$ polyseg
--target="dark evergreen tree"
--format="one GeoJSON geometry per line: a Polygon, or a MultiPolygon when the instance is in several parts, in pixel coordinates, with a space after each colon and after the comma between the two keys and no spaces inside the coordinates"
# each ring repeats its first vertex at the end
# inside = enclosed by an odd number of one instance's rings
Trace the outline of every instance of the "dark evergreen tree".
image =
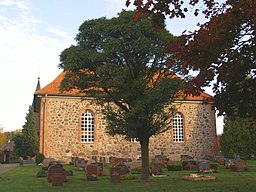
{"type": "Polygon", "coordinates": [[[221,147],[221,149],[227,158],[233,158],[235,154],[240,156],[243,159],[249,159],[251,155],[251,154],[255,154],[256,150],[255,145],[256,147],[256,122],[248,118],[244,119],[245,118],[233,117],[226,117],[224,120],[224,127],[223,134],[220,141],[221,147]]]}
{"type": "Polygon", "coordinates": [[[21,133],[14,136],[15,150],[19,156],[23,157],[24,158],[30,157],[34,157],[38,152],[39,145],[37,131],[36,133],[35,121],[33,113],[32,108],[33,107],[29,106],[29,110],[27,114],[26,115],[26,121],[24,125],[21,133]]]}

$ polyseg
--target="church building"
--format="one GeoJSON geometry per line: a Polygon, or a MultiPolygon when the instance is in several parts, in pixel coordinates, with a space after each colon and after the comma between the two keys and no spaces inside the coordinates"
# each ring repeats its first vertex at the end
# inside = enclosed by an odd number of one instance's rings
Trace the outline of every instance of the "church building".
{"type": "MultiPolygon", "coordinates": [[[[78,157],[86,159],[98,158],[96,159],[105,158],[107,162],[110,157],[114,157],[138,159],[141,155],[140,145],[136,138],[126,139],[122,136],[111,136],[106,133],[107,123],[101,111],[103,107],[93,102],[96,98],[88,97],[84,97],[75,91],[61,92],[60,87],[61,82],[66,72],[62,72],[50,83],[42,88],[38,86],[34,96],[34,110],[36,115],[40,144],[40,151],[46,157],[50,157],[69,163],[72,157],[78,157]]],[[[188,96],[185,98],[177,98],[174,103],[178,111],[173,118],[172,129],[150,138],[149,153],[150,159],[158,155],[163,154],[173,160],[180,160],[180,155],[188,155],[197,158],[215,155],[217,148],[217,141],[215,111],[209,101],[206,105],[205,101],[212,97],[208,94],[203,92],[198,96],[188,96]]]]}

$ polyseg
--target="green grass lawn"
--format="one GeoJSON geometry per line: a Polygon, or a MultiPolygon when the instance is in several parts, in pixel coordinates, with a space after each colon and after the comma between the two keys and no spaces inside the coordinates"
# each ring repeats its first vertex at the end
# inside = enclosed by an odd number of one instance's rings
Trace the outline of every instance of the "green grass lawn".
{"type": "Polygon", "coordinates": [[[183,176],[187,176],[191,173],[195,173],[195,171],[169,171],[165,170],[164,173],[167,177],[151,177],[148,183],[142,183],[138,180],[122,180],[120,184],[110,184],[109,169],[105,166],[104,172],[105,176],[99,177],[99,181],[86,181],[85,176],[85,172],[79,171],[73,166],[69,165],[65,165],[65,170],[73,170],[75,176],[69,176],[67,182],[61,187],[52,187],[51,183],[48,183],[46,178],[40,178],[36,177],[37,172],[42,168],[35,165],[27,165],[20,167],[18,167],[0,175],[0,192],[51,192],[71,192],[69,191],[78,192],[125,192],[129,191],[136,192],[252,192],[256,191],[256,161],[247,161],[248,168],[248,172],[235,172],[220,166],[219,173],[209,173],[217,178],[215,181],[187,181],[182,179],[183,176]]]}

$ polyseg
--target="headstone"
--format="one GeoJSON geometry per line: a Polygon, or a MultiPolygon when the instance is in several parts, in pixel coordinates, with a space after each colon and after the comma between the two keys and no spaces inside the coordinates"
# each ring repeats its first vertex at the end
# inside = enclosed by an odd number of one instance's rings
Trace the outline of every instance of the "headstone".
{"type": "Polygon", "coordinates": [[[226,159],[225,158],[224,163],[225,168],[230,169],[232,169],[235,165],[235,160],[233,159],[226,159]]]}
{"type": "Polygon", "coordinates": [[[114,163],[115,157],[111,156],[110,158],[109,156],[109,163],[114,163]]]}
{"type": "Polygon", "coordinates": [[[235,161],[235,166],[234,164],[233,170],[239,172],[243,172],[247,170],[246,162],[243,160],[239,160],[235,161]]]}
{"type": "Polygon", "coordinates": [[[92,156],[92,160],[96,162],[97,162],[97,156],[92,156]]]}
{"type": "Polygon", "coordinates": [[[106,161],[105,157],[100,157],[100,158],[99,162],[105,164],[106,162],[106,161]]]}
{"type": "Polygon", "coordinates": [[[85,170],[86,165],[88,161],[86,161],[86,160],[82,158],[78,158],[76,162],[76,167],[80,170],[85,170]]]}
{"type": "Polygon", "coordinates": [[[79,158],[78,157],[74,157],[74,166],[77,167],[77,162],[79,158]]]}
{"type": "Polygon", "coordinates": [[[161,175],[162,175],[162,169],[159,164],[154,164],[153,166],[152,164],[151,172],[152,176],[161,175]]]}
{"type": "Polygon", "coordinates": [[[206,161],[201,161],[203,162],[198,162],[198,165],[197,166],[198,172],[206,172],[204,173],[212,172],[211,168],[210,163],[206,161]]]}
{"type": "Polygon", "coordinates": [[[114,167],[110,168],[110,179],[111,183],[116,184],[121,182],[121,179],[120,168],[119,168],[114,167]]]}
{"type": "Polygon", "coordinates": [[[120,168],[120,173],[119,171],[120,175],[122,175],[126,174],[130,172],[128,168],[125,164],[121,163],[119,164],[117,164],[113,167],[117,168],[120,168]]]}
{"type": "Polygon", "coordinates": [[[78,157],[71,157],[71,162],[70,163],[71,165],[75,165],[75,159],[78,157]]]}
{"type": "Polygon", "coordinates": [[[96,165],[90,164],[86,166],[86,175],[87,181],[93,181],[97,180],[98,176],[98,169],[96,165]]]}
{"type": "Polygon", "coordinates": [[[48,171],[48,175],[47,180],[52,183],[52,186],[63,186],[63,183],[67,181],[65,169],[61,166],[58,164],[54,165],[53,165],[49,167],[48,171]]]}
{"type": "Polygon", "coordinates": [[[44,170],[39,170],[37,174],[37,177],[47,177],[47,172],[44,170]]]}
{"type": "Polygon", "coordinates": [[[103,170],[104,166],[103,163],[98,163],[100,162],[96,163],[90,163],[93,165],[97,166],[98,170],[98,176],[103,176],[103,170]]]}

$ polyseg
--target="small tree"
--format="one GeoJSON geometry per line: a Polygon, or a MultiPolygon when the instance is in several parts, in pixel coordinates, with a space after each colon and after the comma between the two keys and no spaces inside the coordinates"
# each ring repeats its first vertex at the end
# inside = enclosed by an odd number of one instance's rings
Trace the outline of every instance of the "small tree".
{"type": "Polygon", "coordinates": [[[38,152],[38,136],[36,130],[34,117],[33,113],[32,108],[33,107],[29,106],[29,110],[26,116],[26,121],[24,125],[21,133],[14,136],[15,150],[17,153],[19,155],[24,158],[30,157],[34,157],[38,152]]]}
{"type": "Polygon", "coordinates": [[[256,146],[256,124],[255,120],[254,122],[250,119],[245,119],[237,117],[226,117],[224,121],[225,125],[224,126],[223,134],[220,141],[221,146],[221,150],[222,150],[226,157],[233,158],[235,154],[239,155],[243,159],[249,159],[251,155],[251,154],[256,152],[255,148],[256,146]]]}
{"type": "Polygon", "coordinates": [[[108,19],[104,18],[86,21],[80,26],[79,33],[76,38],[78,44],[67,49],[61,53],[61,67],[68,71],[62,83],[63,90],[69,90],[74,88],[86,93],[86,95],[96,97],[101,104],[105,107],[104,111],[108,124],[108,133],[112,135],[122,135],[129,138],[138,138],[141,146],[142,164],[142,181],[148,181],[149,173],[149,155],[148,150],[150,137],[165,131],[171,126],[170,121],[175,109],[171,104],[176,93],[180,88],[180,79],[176,77],[165,64],[166,60],[169,55],[164,50],[169,42],[175,39],[165,28],[157,33],[152,27],[148,16],[142,17],[140,22],[135,23],[133,19],[134,12],[130,11],[122,11],[117,18],[108,19]]]}

